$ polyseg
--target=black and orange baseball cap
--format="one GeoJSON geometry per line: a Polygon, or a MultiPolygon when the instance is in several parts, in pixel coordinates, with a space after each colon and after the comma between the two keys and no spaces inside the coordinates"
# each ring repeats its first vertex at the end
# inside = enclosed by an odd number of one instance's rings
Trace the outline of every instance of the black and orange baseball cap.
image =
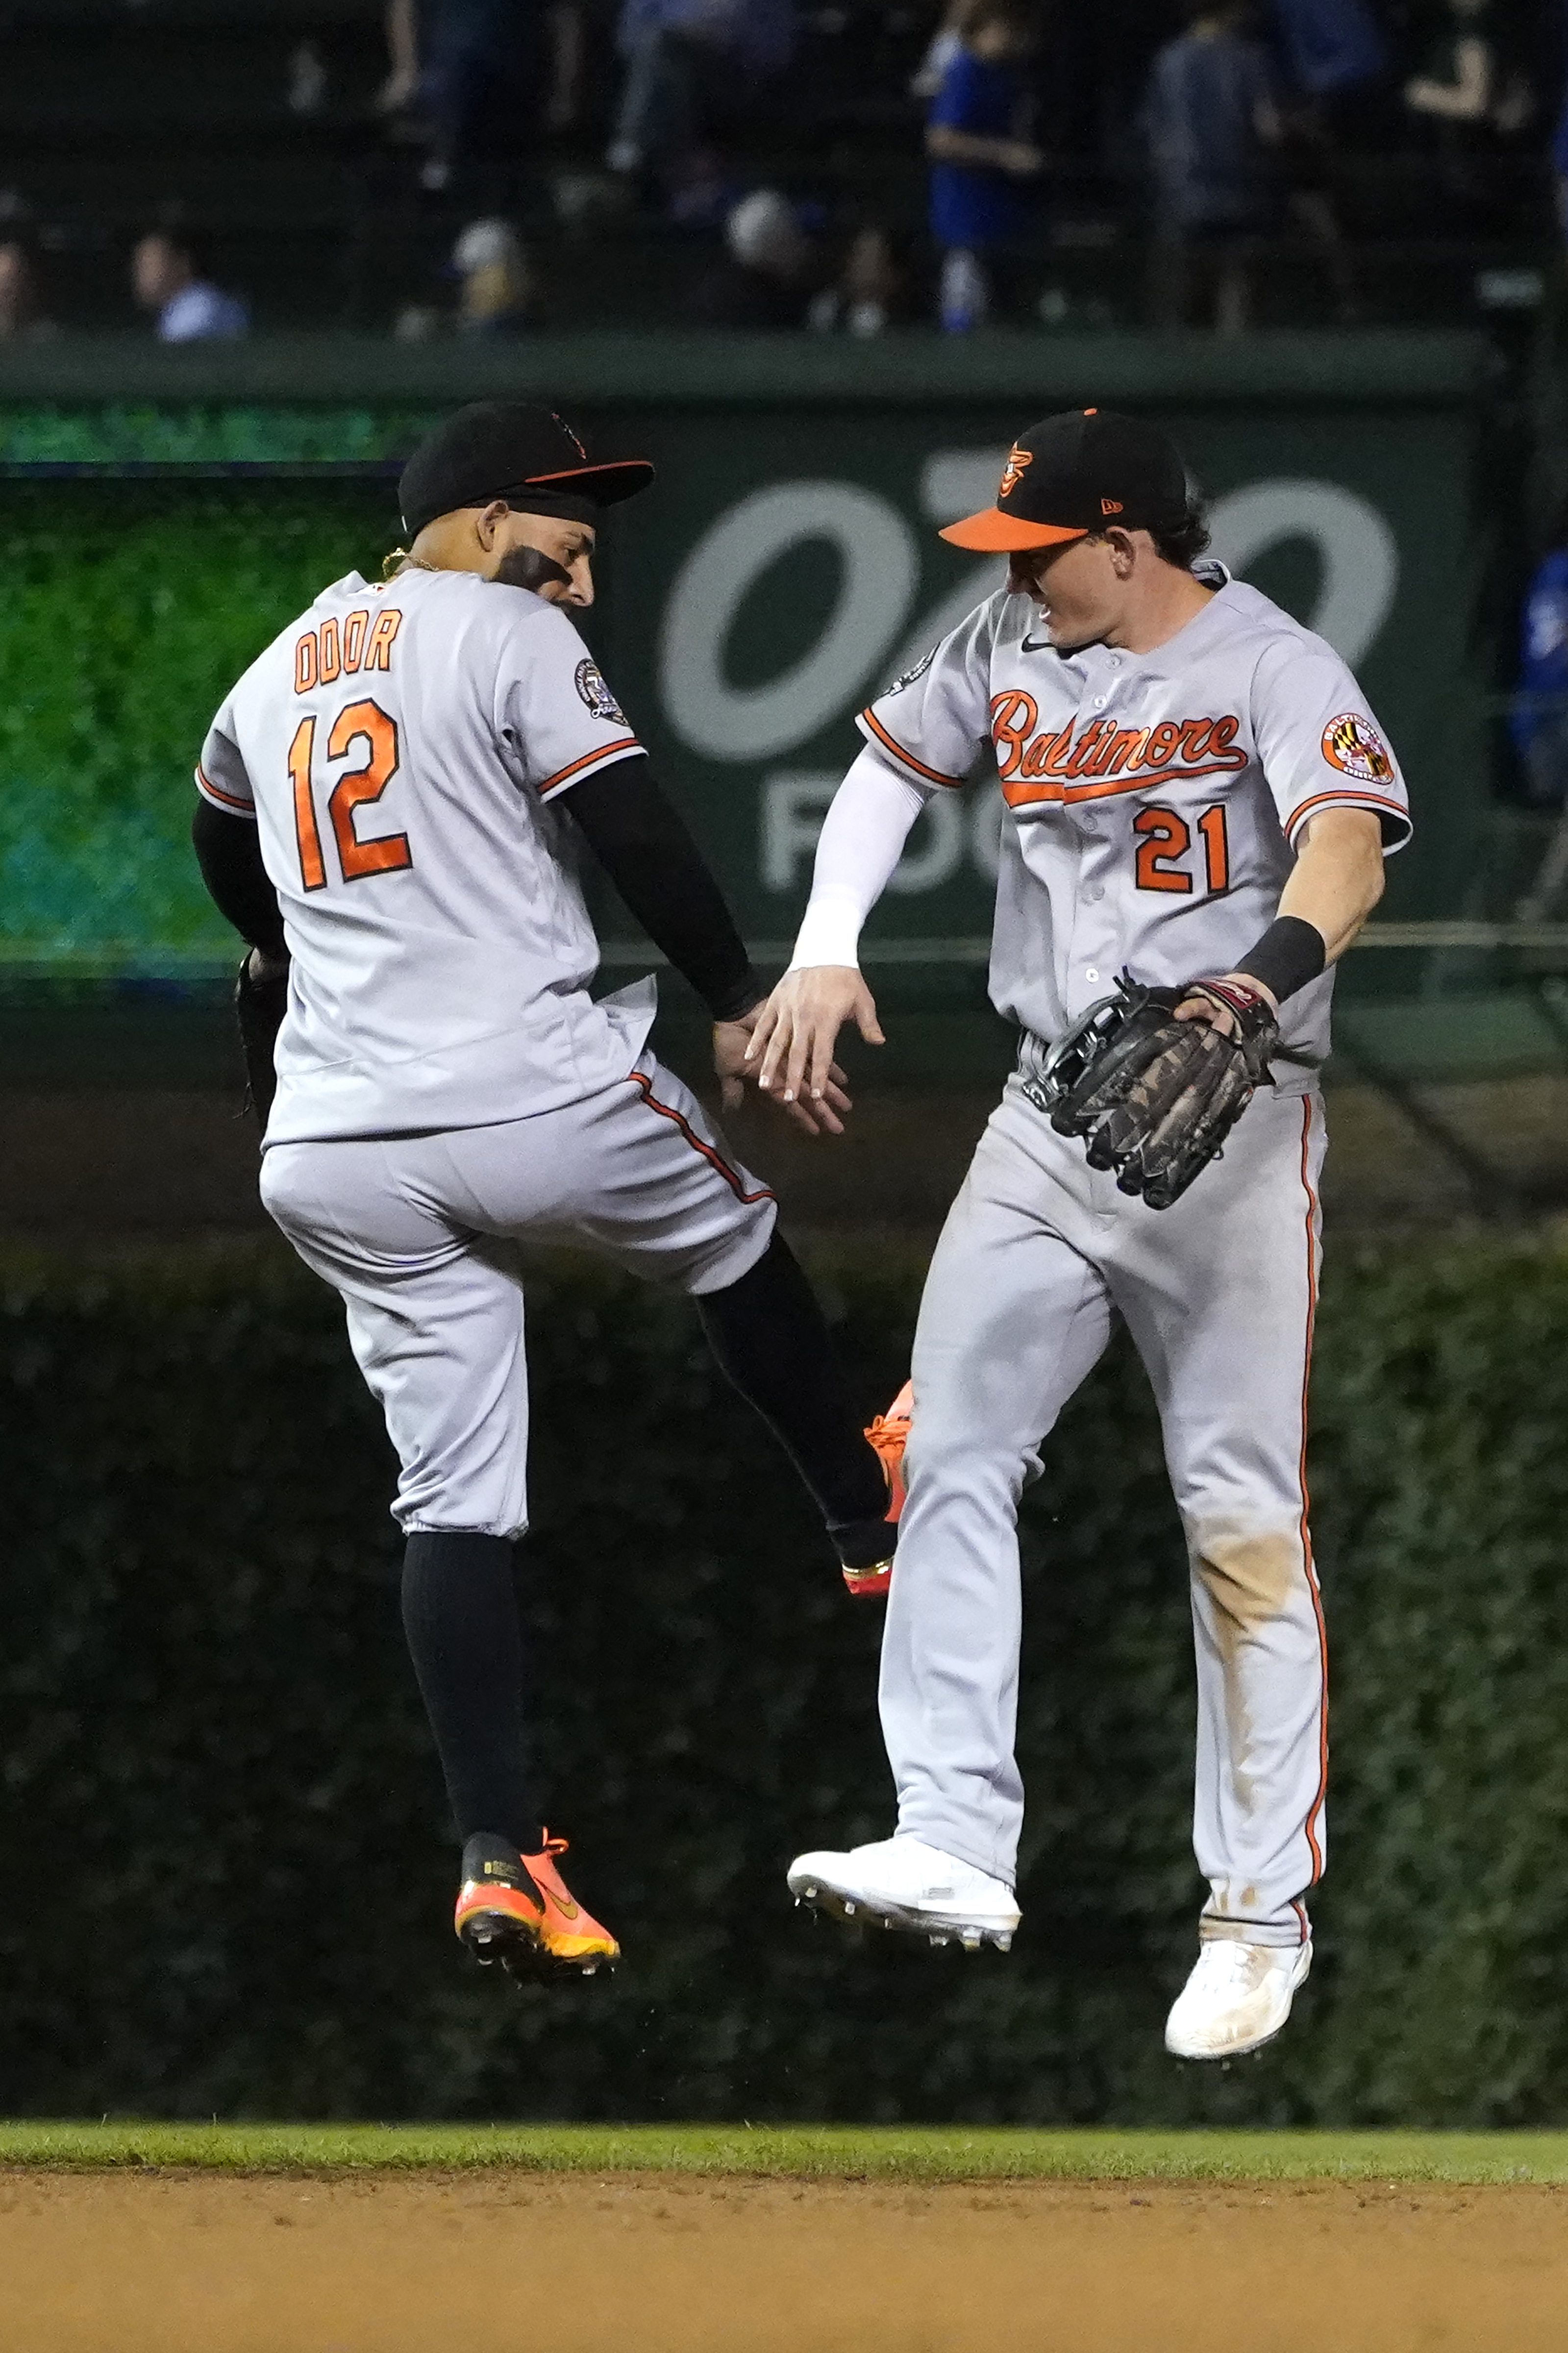
{"type": "Polygon", "coordinates": [[[521,404],[489,400],[469,405],[444,421],[416,447],[399,478],[399,501],[405,530],[412,535],[443,513],[503,498],[515,509],[591,524],[602,509],[636,494],[653,480],[654,466],[641,458],[593,461],[582,438],[554,411],[521,404]]]}
{"type": "Polygon", "coordinates": [[[994,504],[946,527],[939,535],[958,547],[986,552],[1011,552],[1040,548],[1086,536],[1112,525],[1155,530],[1175,526],[1187,510],[1185,467],[1173,441],[1156,427],[1143,420],[1092,407],[1053,415],[1022,433],[1009,452],[994,504]]]}

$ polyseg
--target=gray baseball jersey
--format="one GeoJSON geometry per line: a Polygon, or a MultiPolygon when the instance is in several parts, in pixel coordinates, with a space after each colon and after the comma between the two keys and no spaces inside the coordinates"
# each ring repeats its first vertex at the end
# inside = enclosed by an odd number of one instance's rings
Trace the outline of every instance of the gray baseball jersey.
{"type": "Polygon", "coordinates": [[[1354,680],[1330,647],[1215,565],[1212,600],[1153,653],[1051,650],[1027,596],[994,596],[863,715],[879,755],[928,792],[961,786],[989,737],[1007,806],[992,960],[994,1001],[1025,1029],[1019,1068],[986,1130],[931,1261],[914,1346],[907,1497],[883,1652],[880,1708],[904,1831],[1011,1881],[1024,1800],[1013,1749],[1020,1623],[1016,1508],[1042,1440],[1121,1321],[1131,1333],[1153,1385],[1190,1563],[1199,1698],[1194,1844],[1209,1889],[1201,1934],[1298,1946],[1310,1933],[1303,1898],[1325,1855],[1324,1623],[1310,1546],[1305,1480],[1306,1403],[1319,1265],[1323,1111],[1311,1064],[1327,1053],[1331,973],[1285,1003],[1282,1027],[1297,1069],[1279,1062],[1213,1166],[1171,1209],[1158,1213],[1089,1166],[1080,1142],[1057,1134],[1024,1092],[1052,1041],[1129,967],[1139,979],[1170,985],[1232,968],[1274,918],[1301,828],[1317,810],[1340,805],[1374,811],[1391,849],[1410,832],[1400,772],[1354,680]]]}
{"type": "MultiPolygon", "coordinates": [[[[1051,649],[1030,596],[999,591],[862,714],[861,729],[898,770],[926,789],[961,787],[989,740],[1013,823],[1005,826],[990,973],[997,1009],[1042,1039],[1054,1039],[1111,987],[1123,965],[1142,981],[1168,986],[1231,968],[1274,918],[1301,826],[1329,806],[1366,807],[1381,818],[1387,848],[1399,848],[1410,831],[1404,780],[1357,683],[1331,648],[1216,564],[1197,568],[1217,593],[1179,633],[1142,656],[1096,645],[1068,655],[1051,649]]],[[[1288,1002],[1283,1027],[1288,1054],[1316,1064],[1328,1054],[1331,971],[1288,1002]]],[[[1277,1077],[1287,1089],[1306,1083],[1285,1063],[1277,1077]]]]}
{"type": "Polygon", "coordinates": [[[219,807],[258,819],[264,864],[279,897],[292,963],[288,1014],[277,1045],[278,1091],[266,1144],[450,1128],[516,1118],[558,1106],[627,1072],[652,1022],[651,997],[596,1003],[587,994],[599,953],[576,878],[569,833],[550,804],[577,782],[640,746],[565,612],[533,594],[463,573],[407,569],[384,587],[352,574],[333,585],[248,668],[216,717],[201,754],[197,788],[219,807]]]}
{"type": "Polygon", "coordinates": [[[264,864],[279,897],[292,963],[261,1187],[264,1203],[299,1253],[342,1295],[357,1361],[383,1409],[402,1465],[395,1514],[405,1527],[518,1533],[525,1524],[528,1402],[521,1275],[497,1239],[590,1244],[637,1273],[696,1294],[735,1282],[766,1249],[776,1212],[773,1192],[736,1162],[694,1096],[645,1049],[657,999],[651,979],[596,1003],[587,993],[598,955],[556,800],[585,777],[640,747],[565,613],[536,595],[464,574],[411,569],[380,588],[353,574],[332,586],[251,665],[218,713],[203,749],[197,787],[214,805],[258,822],[264,864]]]}

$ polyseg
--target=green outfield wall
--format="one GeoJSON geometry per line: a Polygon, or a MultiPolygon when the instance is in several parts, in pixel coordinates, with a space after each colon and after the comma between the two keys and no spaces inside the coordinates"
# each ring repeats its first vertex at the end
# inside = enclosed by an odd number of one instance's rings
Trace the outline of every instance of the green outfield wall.
{"type": "MultiPolygon", "coordinates": [[[[470,349],[318,343],[178,351],[113,342],[26,351],[0,363],[0,963],[14,972],[202,973],[228,955],[229,940],[203,902],[185,849],[191,765],[211,712],[236,674],[328,579],[376,564],[395,541],[395,465],[427,423],[463,398],[502,392],[558,401],[599,445],[647,453],[659,467],[656,489],[605,531],[601,603],[585,628],[605,671],[716,858],[749,932],[763,951],[794,933],[823,806],[857,744],[854,711],[994,585],[996,567],[941,543],[938,526],[990,496],[1006,442],[1033,416],[1078,402],[1131,406],[1170,424],[1210,498],[1217,552],[1333,641],[1357,668],[1405,758],[1417,813],[1417,842],[1397,863],[1386,913],[1403,919],[1467,913],[1486,818],[1486,727],[1472,638],[1476,552],[1471,459],[1486,387],[1481,347],[1467,337],[1381,333],[1250,339],[1004,338],[959,346],[916,335],[860,349],[807,339],[605,340],[470,349]]],[[[880,952],[896,959],[963,961],[986,933],[1000,800],[980,786],[922,818],[874,925],[880,952]]]]}
{"type": "MultiPolygon", "coordinates": [[[[850,1601],[798,1483],[708,1356],[688,1303],[577,1261],[535,1265],[530,1288],[532,1531],[520,1553],[531,1701],[551,1828],[571,1836],[570,1884],[624,1942],[615,1978],[520,1990],[462,1965],[449,1928],[457,1856],[399,1626],[392,1461],[331,1296],[283,1249],[0,1255],[0,1491],[7,1540],[0,1612],[0,2115],[37,2116],[702,2118],[1534,2126],[1568,2123],[1568,1258],[1560,1240],[1356,1253],[1330,1240],[1315,1381],[1310,1472],[1331,1651],[1329,1873],[1311,1901],[1318,1958],[1288,2032],[1258,2062],[1226,2071],[1176,2065],[1162,2049],[1163,2011],[1192,1963],[1201,1889],[1190,1852],[1194,1701],[1186,1566],[1147,1380],[1120,1345],[1065,1411],[1023,1512],[1026,1620],[1018,1736],[1029,1800],[1019,1883],[1025,1926],[1010,1957],[843,1931],[792,1909],[783,1875],[794,1852],[886,1836],[893,1800],[874,1708],[880,1610],[850,1601]]],[[[879,1406],[902,1377],[922,1264],[886,1242],[815,1262],[859,1405],[879,1406]]]]}

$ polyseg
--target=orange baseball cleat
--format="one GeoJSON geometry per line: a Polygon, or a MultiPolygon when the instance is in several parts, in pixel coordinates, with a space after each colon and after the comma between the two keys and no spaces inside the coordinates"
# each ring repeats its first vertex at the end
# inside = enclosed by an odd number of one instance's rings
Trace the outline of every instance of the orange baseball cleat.
{"type": "Polygon", "coordinates": [[[463,1877],[455,1913],[455,1933],[483,1966],[498,1959],[513,1973],[542,1964],[551,1969],[568,1968],[589,1977],[602,1965],[614,1966],[620,1949],[615,1938],[571,1896],[553,1859],[567,1851],[568,1841],[546,1833],[540,1852],[525,1855],[503,1841],[482,1833],[469,1838],[463,1848],[463,1877]]]}
{"type": "MultiPolygon", "coordinates": [[[[896,1527],[906,1495],[902,1469],[903,1457],[911,1425],[912,1385],[907,1381],[885,1413],[876,1417],[864,1434],[880,1460],[889,1485],[889,1502],[884,1521],[896,1527]]],[[[847,1588],[856,1598],[876,1598],[888,1594],[894,1563],[891,1547],[887,1557],[862,1568],[844,1565],[843,1573],[847,1588]]]]}

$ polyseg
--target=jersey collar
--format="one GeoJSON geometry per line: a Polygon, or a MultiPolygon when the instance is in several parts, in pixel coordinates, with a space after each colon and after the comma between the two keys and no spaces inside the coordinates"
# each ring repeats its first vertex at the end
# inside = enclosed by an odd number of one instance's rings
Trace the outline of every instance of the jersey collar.
{"type": "MultiPolygon", "coordinates": [[[[1218,593],[1231,584],[1233,576],[1226,566],[1217,559],[1204,556],[1190,567],[1203,586],[1218,593]]],[[[1059,659],[1071,659],[1106,650],[1100,644],[1076,649],[1071,655],[1062,656],[1047,638],[1036,638],[1032,634],[1032,624],[1027,623],[1017,650],[1025,654],[1057,652],[1059,659]]],[[[1183,642],[1212,608],[1207,607],[1190,619],[1166,644],[1173,648],[1183,642]]],[[[1163,645],[1145,656],[1123,655],[1123,660],[1152,663],[1167,649],[1163,645]]],[[[1221,601],[1217,594],[1214,601],[1221,601]]]]}

